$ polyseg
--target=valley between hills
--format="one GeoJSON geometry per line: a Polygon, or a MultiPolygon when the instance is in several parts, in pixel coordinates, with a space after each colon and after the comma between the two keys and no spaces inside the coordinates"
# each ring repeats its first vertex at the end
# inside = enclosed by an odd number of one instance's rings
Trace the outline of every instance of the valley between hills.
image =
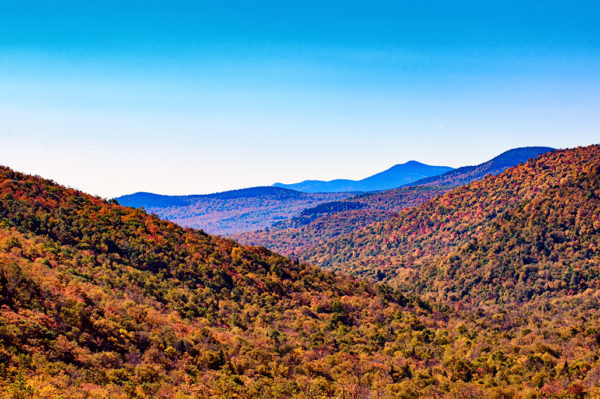
{"type": "Polygon", "coordinates": [[[152,206],[96,197],[39,177],[0,167],[0,396],[10,398],[505,398],[600,398],[600,144],[570,149],[535,147],[511,150],[483,164],[420,178],[391,190],[318,194],[273,187],[228,193],[230,201],[217,195],[174,199],[146,195],[152,206]],[[167,221],[191,211],[229,206],[236,216],[214,217],[212,223],[234,239],[167,221]],[[242,221],[240,230],[221,221],[229,218],[242,221]],[[255,217],[258,209],[271,209],[255,217]]]}

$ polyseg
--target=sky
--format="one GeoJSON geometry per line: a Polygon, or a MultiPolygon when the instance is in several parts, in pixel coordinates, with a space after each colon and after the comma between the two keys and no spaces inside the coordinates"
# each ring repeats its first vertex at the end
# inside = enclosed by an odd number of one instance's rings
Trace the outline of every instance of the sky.
{"type": "Polygon", "coordinates": [[[53,179],[59,183],[108,198],[141,190],[165,194],[200,194],[279,182],[290,183],[307,179],[362,178],[408,160],[455,167],[481,163],[513,147],[540,145],[563,148],[600,143],[600,3],[589,1],[309,1],[135,1],[56,1],[0,0],[0,165],[53,179]]]}

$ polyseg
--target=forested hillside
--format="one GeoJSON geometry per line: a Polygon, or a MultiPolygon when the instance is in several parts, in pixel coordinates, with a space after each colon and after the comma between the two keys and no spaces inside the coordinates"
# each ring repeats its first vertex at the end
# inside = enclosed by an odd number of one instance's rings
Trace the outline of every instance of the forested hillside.
{"type": "MultiPolygon", "coordinates": [[[[394,330],[405,331],[410,320],[436,329],[439,321],[428,319],[429,309],[390,291],[295,263],[265,250],[242,247],[229,240],[212,237],[196,230],[187,230],[139,210],[118,206],[73,190],[2,168],[0,172],[0,359],[0,396],[5,397],[121,397],[269,397],[350,395],[353,391],[373,389],[393,381],[389,370],[403,366],[392,357],[381,354],[385,340],[377,335],[383,321],[394,330]]],[[[390,387],[388,395],[398,388],[390,387]]]]}
{"type": "Polygon", "coordinates": [[[531,158],[554,149],[547,147],[526,147],[509,150],[486,162],[479,165],[462,167],[440,175],[420,180],[402,188],[380,192],[364,194],[306,209],[298,216],[274,224],[262,230],[245,232],[233,235],[235,239],[244,244],[264,246],[279,253],[305,259],[306,254],[313,247],[331,240],[343,234],[348,234],[373,223],[385,221],[403,209],[416,206],[457,187],[483,178],[488,175],[498,174],[510,167],[526,162],[531,158]]]}
{"type": "Polygon", "coordinates": [[[309,248],[376,222],[387,220],[402,209],[407,207],[416,206],[450,190],[453,187],[442,187],[428,186],[426,187],[409,187],[381,192],[350,197],[344,200],[325,203],[306,209],[299,215],[290,219],[276,223],[265,229],[257,231],[236,234],[231,237],[244,244],[265,246],[270,249],[288,256],[301,257],[309,248]]]}
{"type": "Polygon", "coordinates": [[[285,220],[298,214],[304,209],[323,203],[343,199],[351,195],[350,193],[307,193],[276,187],[255,187],[204,195],[192,195],[178,196],[160,195],[149,193],[136,193],[116,198],[120,204],[138,208],[143,207],[147,211],[185,227],[192,227],[201,229],[211,234],[226,235],[265,228],[278,221],[285,220]]]}
{"type": "Polygon", "coordinates": [[[492,176],[459,188],[420,206],[402,211],[398,216],[335,239],[310,251],[306,258],[325,268],[345,271],[386,281],[407,291],[427,293],[438,299],[459,299],[490,300],[498,302],[523,301],[539,295],[566,294],[598,288],[600,259],[600,145],[548,153],[496,176],[492,176]]]}
{"type": "Polygon", "coordinates": [[[520,306],[451,307],[404,295],[386,286],[378,286],[293,262],[264,249],[243,247],[232,241],[183,228],[137,209],[127,208],[36,178],[0,167],[0,398],[270,398],[293,397],[389,398],[434,397],[469,398],[490,397],[582,397],[586,394],[599,395],[600,367],[598,356],[600,337],[596,290],[544,302],[532,301],[520,306]]]}

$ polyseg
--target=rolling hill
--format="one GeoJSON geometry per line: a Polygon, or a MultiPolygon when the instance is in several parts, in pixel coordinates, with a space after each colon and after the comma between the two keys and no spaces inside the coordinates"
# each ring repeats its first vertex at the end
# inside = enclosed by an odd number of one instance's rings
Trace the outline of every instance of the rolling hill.
{"type": "MultiPolygon", "coordinates": [[[[518,304],[436,303],[401,294],[398,290],[300,264],[261,248],[243,247],[235,242],[176,225],[138,209],[128,208],[36,177],[28,176],[0,167],[0,397],[12,398],[272,398],[365,397],[388,398],[436,397],[455,398],[541,397],[582,397],[599,395],[600,369],[600,319],[597,306],[599,292],[576,282],[557,299],[533,296],[518,304]]],[[[578,196],[579,185],[568,185],[576,204],[592,199],[586,177],[595,170],[573,164],[585,195],[578,196]]],[[[570,232],[568,219],[553,234],[570,232]]],[[[570,254],[567,246],[557,248],[559,256],[570,254]]],[[[528,220],[515,218],[516,225],[529,224],[528,220]]],[[[580,237],[588,237],[594,230],[578,232],[580,237]]],[[[478,254],[465,246],[465,256],[478,254]]],[[[552,177],[551,169],[540,181],[552,177]]]]}
{"type": "Polygon", "coordinates": [[[274,183],[274,187],[286,188],[310,193],[325,192],[362,192],[387,190],[399,187],[427,177],[439,175],[452,170],[452,168],[443,166],[431,166],[415,161],[410,161],[406,163],[396,165],[384,171],[360,180],[355,180],[339,179],[330,181],[308,180],[298,183],[290,184],[274,183]]]}
{"type": "Polygon", "coordinates": [[[526,162],[531,158],[552,150],[548,147],[526,147],[509,150],[480,165],[463,167],[451,171],[441,175],[420,180],[398,189],[352,196],[340,201],[324,203],[312,208],[307,208],[299,215],[284,221],[278,222],[265,229],[233,235],[236,240],[249,245],[261,245],[280,253],[304,259],[304,253],[314,246],[325,242],[343,234],[347,234],[373,223],[387,220],[402,209],[418,205],[461,185],[484,178],[485,176],[498,174],[510,167],[526,162]]]}
{"type": "Polygon", "coordinates": [[[504,172],[453,190],[431,201],[410,209],[406,209],[387,221],[373,224],[313,248],[306,253],[304,258],[327,269],[340,270],[385,281],[406,291],[423,293],[438,299],[508,302],[522,301],[538,296],[562,294],[600,288],[600,174],[600,145],[547,153],[504,172]]]}
{"type": "Polygon", "coordinates": [[[115,199],[122,205],[138,208],[142,207],[149,212],[176,223],[182,226],[198,228],[212,234],[226,235],[235,233],[260,229],[267,227],[274,223],[296,215],[304,209],[326,202],[342,199],[350,195],[349,193],[304,193],[292,190],[274,187],[256,187],[205,195],[170,196],[143,192],[122,196],[115,199]]]}

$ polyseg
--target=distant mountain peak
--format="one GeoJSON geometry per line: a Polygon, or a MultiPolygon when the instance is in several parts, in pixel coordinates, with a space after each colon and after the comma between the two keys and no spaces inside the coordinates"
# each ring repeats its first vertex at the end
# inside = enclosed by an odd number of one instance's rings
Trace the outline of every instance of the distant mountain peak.
{"type": "Polygon", "coordinates": [[[454,168],[443,166],[435,166],[424,164],[415,160],[411,160],[402,164],[397,164],[383,171],[363,179],[359,180],[337,179],[328,181],[312,180],[305,180],[299,183],[289,184],[276,183],[272,186],[283,188],[292,189],[304,192],[365,192],[386,190],[396,188],[413,182],[417,180],[442,174],[452,170],[454,168]]]}

